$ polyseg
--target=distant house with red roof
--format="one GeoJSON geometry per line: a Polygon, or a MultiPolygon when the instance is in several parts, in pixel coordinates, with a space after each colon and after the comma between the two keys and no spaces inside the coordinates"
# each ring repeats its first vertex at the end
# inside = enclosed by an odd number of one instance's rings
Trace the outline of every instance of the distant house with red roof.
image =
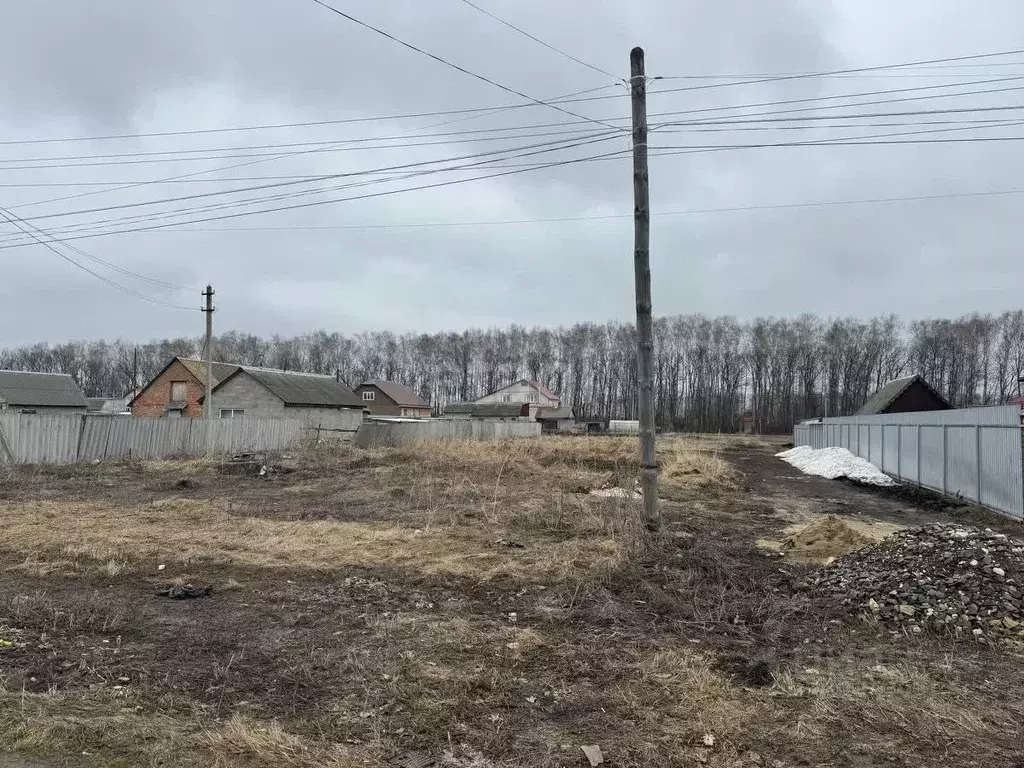
{"type": "Polygon", "coordinates": [[[530,418],[535,418],[537,411],[541,408],[558,408],[561,403],[558,395],[538,382],[522,379],[485,395],[474,402],[482,405],[503,404],[529,404],[530,418]]]}

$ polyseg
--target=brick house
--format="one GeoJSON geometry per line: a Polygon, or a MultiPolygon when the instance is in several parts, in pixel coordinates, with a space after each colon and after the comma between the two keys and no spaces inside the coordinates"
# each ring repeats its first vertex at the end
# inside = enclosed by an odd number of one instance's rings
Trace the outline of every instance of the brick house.
{"type": "MultiPolygon", "coordinates": [[[[200,360],[176,357],[130,401],[129,406],[133,416],[144,417],[175,417],[198,418],[203,416],[202,401],[205,395],[206,379],[206,363],[200,360]]],[[[214,362],[213,368],[214,387],[235,372],[239,366],[233,364],[214,362]]]]}
{"type": "Polygon", "coordinates": [[[362,401],[364,406],[374,415],[384,415],[417,418],[429,418],[431,414],[431,406],[410,388],[396,382],[376,380],[364,382],[356,388],[355,393],[362,401]]]}

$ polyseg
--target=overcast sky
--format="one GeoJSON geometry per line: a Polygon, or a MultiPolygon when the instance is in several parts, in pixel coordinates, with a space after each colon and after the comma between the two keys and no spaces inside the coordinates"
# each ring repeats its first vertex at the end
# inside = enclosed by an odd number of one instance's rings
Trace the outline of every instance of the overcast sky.
{"type": "MultiPolygon", "coordinates": [[[[349,334],[374,329],[434,331],[496,324],[555,325],[633,317],[631,164],[627,154],[473,181],[459,181],[535,163],[584,158],[629,150],[628,135],[545,106],[397,119],[389,117],[532,103],[429,59],[306,0],[167,2],[163,0],[38,0],[5,4],[0,49],[0,207],[60,238],[167,223],[174,227],[52,242],[54,248],[109,279],[164,302],[197,307],[207,281],[217,289],[217,329],[288,335],[318,328],[349,334]],[[504,164],[396,179],[377,174],[102,211],[96,209],[439,160],[504,164]],[[215,133],[180,132],[323,121],[326,125],[215,133]],[[188,221],[301,203],[304,208],[195,223],[188,221]],[[175,290],[114,271],[69,247],[119,267],[190,291],[175,290]],[[53,143],[16,142],[123,134],[134,138],[53,143]],[[413,192],[401,189],[446,181],[461,182],[413,192]],[[320,205],[334,198],[396,193],[320,205]],[[502,149],[479,160],[451,160],[502,149]]],[[[670,212],[876,198],[1005,191],[1024,187],[1024,146],[1015,141],[752,148],[683,153],[683,148],[918,133],[898,140],[1024,136],[1024,126],[964,121],[1024,119],[1022,110],[982,110],[843,120],[669,127],[651,133],[652,267],[655,313],[872,315],[939,316],[1019,308],[1024,281],[1019,232],[1024,194],[910,202],[662,215],[670,212]]],[[[1024,54],[963,62],[955,68],[920,68],[741,85],[704,76],[821,72],[1024,49],[1024,7],[1017,2],[784,0],[713,3],[671,0],[474,0],[477,5],[595,67],[625,78],[631,46],[645,47],[650,84],[649,109],[653,125],[670,121],[739,119],[744,114],[802,108],[809,103],[762,107],[743,105],[943,85],[929,90],[814,102],[813,106],[915,97],[910,101],[794,113],[798,117],[1024,106],[1024,54]],[[948,96],[993,88],[998,93],[948,96]]],[[[615,126],[628,126],[629,100],[622,83],[543,47],[459,0],[331,1],[337,8],[458,65],[538,100],[593,89],[562,109],[615,126]]],[[[144,339],[202,333],[202,313],[153,305],[101,282],[39,244],[0,250],[0,345],[85,338],[144,339]]],[[[0,246],[25,240],[16,227],[0,221],[0,246]]]]}

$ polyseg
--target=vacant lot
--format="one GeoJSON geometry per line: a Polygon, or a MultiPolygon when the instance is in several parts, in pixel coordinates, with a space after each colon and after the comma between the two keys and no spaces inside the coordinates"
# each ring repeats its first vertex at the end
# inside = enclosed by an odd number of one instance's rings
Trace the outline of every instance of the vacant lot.
{"type": "Polygon", "coordinates": [[[636,442],[625,438],[552,438],[495,443],[437,443],[405,449],[320,449],[287,456],[266,474],[230,473],[216,462],[164,462],[25,468],[0,477],[0,747],[18,755],[15,766],[394,766],[416,756],[463,768],[589,765],[580,746],[598,744],[612,766],[1024,766],[1024,660],[1013,647],[992,648],[925,635],[906,636],[841,616],[801,588],[814,559],[779,558],[762,544],[784,540],[799,525],[827,512],[899,526],[951,515],[820,479],[798,478],[759,441],[673,437],[660,442],[665,534],[651,539],[638,523],[636,442]],[[213,586],[212,596],[175,601],[157,593],[184,584],[213,586]]]}

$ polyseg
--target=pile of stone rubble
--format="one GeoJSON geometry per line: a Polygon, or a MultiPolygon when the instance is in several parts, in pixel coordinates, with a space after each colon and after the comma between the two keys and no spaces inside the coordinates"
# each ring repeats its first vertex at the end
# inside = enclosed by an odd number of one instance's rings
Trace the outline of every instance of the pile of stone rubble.
{"type": "Polygon", "coordinates": [[[936,524],[897,532],[875,545],[849,553],[823,568],[811,581],[812,588],[852,614],[875,617],[881,621],[902,626],[911,632],[937,631],[960,637],[984,641],[994,638],[1024,638],[1024,542],[990,530],[953,525],[936,524]]]}

